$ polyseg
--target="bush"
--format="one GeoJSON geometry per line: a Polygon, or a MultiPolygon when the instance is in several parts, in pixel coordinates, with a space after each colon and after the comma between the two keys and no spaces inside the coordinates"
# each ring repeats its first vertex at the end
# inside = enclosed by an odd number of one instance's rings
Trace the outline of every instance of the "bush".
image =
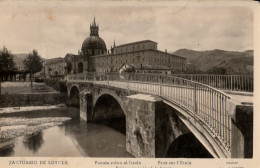
{"type": "Polygon", "coordinates": [[[67,87],[66,86],[65,81],[61,80],[63,81],[59,81],[59,91],[62,92],[66,92],[67,91],[67,87]]]}
{"type": "Polygon", "coordinates": [[[44,82],[44,79],[40,78],[35,78],[35,82],[41,83],[44,82]]]}
{"type": "Polygon", "coordinates": [[[59,78],[47,78],[45,81],[46,85],[47,85],[58,91],[62,92],[66,92],[67,90],[66,86],[65,81],[59,78]]]}

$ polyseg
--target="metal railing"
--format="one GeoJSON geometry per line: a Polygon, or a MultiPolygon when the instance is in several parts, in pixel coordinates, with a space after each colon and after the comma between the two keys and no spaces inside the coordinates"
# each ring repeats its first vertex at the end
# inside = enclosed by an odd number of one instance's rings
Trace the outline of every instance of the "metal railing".
{"type": "Polygon", "coordinates": [[[180,77],[208,85],[218,89],[225,90],[236,91],[240,91],[253,92],[253,76],[239,75],[219,75],[201,74],[172,74],[172,76],[180,77]]]}
{"type": "Polygon", "coordinates": [[[194,118],[203,122],[212,135],[217,138],[225,149],[230,152],[231,142],[231,117],[228,113],[227,108],[227,100],[231,98],[226,94],[210,86],[200,83],[182,78],[177,77],[173,76],[166,76],[154,74],[140,74],[136,73],[132,74],[120,74],[116,73],[114,74],[110,73],[108,74],[82,74],[72,75],[68,76],[68,80],[92,81],[97,83],[119,87],[122,87],[138,91],[157,95],[177,105],[194,116],[194,118]]]}

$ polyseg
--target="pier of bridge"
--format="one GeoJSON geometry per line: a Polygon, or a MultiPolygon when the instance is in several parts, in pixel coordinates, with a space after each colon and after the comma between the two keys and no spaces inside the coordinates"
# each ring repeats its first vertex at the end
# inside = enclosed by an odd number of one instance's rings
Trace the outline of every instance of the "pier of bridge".
{"type": "Polygon", "coordinates": [[[252,102],[248,102],[240,101],[225,93],[207,85],[177,77],[172,77],[157,75],[142,76],[142,74],[127,75],[111,74],[79,74],[66,77],[66,82],[70,104],[80,107],[80,117],[87,121],[92,121],[109,120],[115,123],[124,120],[123,124],[118,126],[125,128],[126,140],[126,150],[134,156],[139,157],[198,157],[206,158],[210,157],[223,158],[250,158],[253,154],[253,109],[252,102]]]}

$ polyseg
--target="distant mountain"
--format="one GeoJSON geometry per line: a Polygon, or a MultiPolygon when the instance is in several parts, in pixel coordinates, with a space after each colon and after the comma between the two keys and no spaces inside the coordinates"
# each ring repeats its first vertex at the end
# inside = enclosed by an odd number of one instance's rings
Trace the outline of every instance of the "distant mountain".
{"type": "Polygon", "coordinates": [[[203,51],[198,51],[186,49],[180,49],[172,53],[187,58],[187,68],[188,72],[198,72],[205,73],[214,67],[220,68],[224,68],[226,69],[228,74],[248,74],[252,73],[253,69],[253,50],[247,50],[243,52],[219,50],[219,49],[203,51]]]}
{"type": "Polygon", "coordinates": [[[14,56],[14,62],[15,62],[18,69],[19,70],[23,70],[24,69],[23,60],[29,55],[25,53],[20,53],[22,54],[13,54],[14,56]]]}

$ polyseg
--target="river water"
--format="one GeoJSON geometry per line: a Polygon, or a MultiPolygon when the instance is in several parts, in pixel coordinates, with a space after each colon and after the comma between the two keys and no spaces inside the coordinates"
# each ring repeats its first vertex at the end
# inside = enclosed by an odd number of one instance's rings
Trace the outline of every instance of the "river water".
{"type": "Polygon", "coordinates": [[[125,135],[113,129],[102,124],[90,123],[85,122],[81,119],[73,119],[66,122],[62,125],[53,127],[30,135],[28,135],[11,140],[6,146],[0,149],[0,156],[26,156],[59,157],[134,157],[125,151],[125,135]]]}

